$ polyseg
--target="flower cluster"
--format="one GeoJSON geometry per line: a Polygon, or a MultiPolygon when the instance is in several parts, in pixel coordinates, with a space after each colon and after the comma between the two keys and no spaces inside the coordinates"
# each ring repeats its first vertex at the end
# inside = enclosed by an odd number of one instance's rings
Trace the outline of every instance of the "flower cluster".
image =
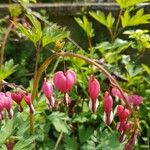
{"type": "Polygon", "coordinates": [[[35,112],[34,111],[34,108],[32,104],[31,97],[31,95],[20,91],[16,91],[18,92],[0,92],[0,120],[3,120],[4,118],[3,110],[4,111],[5,109],[8,113],[8,117],[10,120],[13,116],[13,110],[12,108],[13,104],[13,100],[18,106],[18,111],[21,112],[23,111],[22,105],[21,104],[22,100],[25,100],[26,104],[29,106],[30,112],[31,113],[35,112]]]}

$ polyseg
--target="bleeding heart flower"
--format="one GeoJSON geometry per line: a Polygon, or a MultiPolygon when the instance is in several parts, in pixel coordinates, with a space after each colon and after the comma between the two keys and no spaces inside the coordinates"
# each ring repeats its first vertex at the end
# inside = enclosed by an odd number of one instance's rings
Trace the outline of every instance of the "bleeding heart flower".
{"type": "Polygon", "coordinates": [[[35,110],[34,109],[31,98],[31,94],[25,94],[24,97],[25,101],[29,107],[30,113],[34,113],[35,110]]]}
{"type": "Polygon", "coordinates": [[[106,91],[104,97],[104,122],[109,126],[111,123],[113,119],[112,107],[113,105],[113,100],[111,96],[108,92],[109,91],[106,91]]]}
{"type": "Polygon", "coordinates": [[[3,111],[2,113],[4,106],[4,102],[3,97],[4,93],[3,95],[1,91],[0,93],[0,120],[3,120],[4,118],[3,111]]]}
{"type": "Polygon", "coordinates": [[[55,103],[55,100],[53,96],[52,95],[53,91],[53,87],[52,83],[51,83],[45,78],[42,86],[42,90],[46,97],[47,97],[48,101],[47,103],[50,110],[54,107],[55,103]]]}
{"type": "Polygon", "coordinates": [[[116,97],[120,98],[118,99],[123,99],[123,97],[119,90],[115,87],[113,87],[111,91],[113,96],[116,97]]]}
{"type": "Polygon", "coordinates": [[[75,72],[71,70],[67,70],[65,73],[61,71],[59,71],[54,74],[53,81],[56,88],[63,93],[64,93],[64,103],[68,106],[70,103],[70,99],[68,94],[67,94],[73,87],[76,81],[76,76],[75,72]]]}
{"type": "Polygon", "coordinates": [[[62,92],[63,93],[68,93],[72,88],[76,81],[76,75],[74,71],[68,70],[67,69],[66,73],[65,73],[61,71],[59,71],[54,74],[54,79],[53,77],[54,84],[58,90],[62,92]]]}
{"type": "Polygon", "coordinates": [[[130,111],[128,109],[121,105],[118,105],[117,108],[117,114],[119,118],[119,121],[122,122],[126,121],[128,118],[130,114],[130,111]]]}
{"type": "Polygon", "coordinates": [[[89,106],[92,111],[95,112],[96,112],[98,105],[98,97],[100,90],[100,85],[97,79],[92,75],[91,74],[88,84],[88,92],[89,96],[91,99],[89,102],[89,106]]]}
{"type": "Polygon", "coordinates": [[[142,104],[143,102],[143,97],[138,95],[130,95],[132,96],[128,96],[128,101],[135,106],[138,106],[142,104]]]}
{"type": "Polygon", "coordinates": [[[24,96],[24,94],[20,91],[15,92],[11,93],[11,97],[18,105],[18,111],[21,112],[23,111],[23,109],[21,105],[21,102],[24,96]]]}
{"type": "Polygon", "coordinates": [[[9,119],[11,119],[13,115],[12,105],[12,101],[11,94],[10,92],[6,92],[5,94],[4,92],[3,99],[3,105],[6,110],[7,110],[9,119]]]}

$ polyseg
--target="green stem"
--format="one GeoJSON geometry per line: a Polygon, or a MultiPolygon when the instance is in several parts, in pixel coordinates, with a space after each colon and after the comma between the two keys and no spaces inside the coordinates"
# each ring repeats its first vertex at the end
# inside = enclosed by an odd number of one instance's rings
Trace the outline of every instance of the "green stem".
{"type": "Polygon", "coordinates": [[[0,69],[2,67],[4,59],[4,52],[6,44],[8,37],[13,25],[13,23],[10,23],[10,24],[7,29],[4,36],[2,43],[2,45],[0,51],[0,69]]]}
{"type": "Polygon", "coordinates": [[[115,31],[113,37],[113,39],[117,37],[116,36],[121,32],[119,31],[118,31],[121,18],[122,12],[122,10],[120,8],[118,19],[116,25],[115,31]]]}
{"type": "Polygon", "coordinates": [[[33,88],[32,99],[34,99],[36,95],[35,92],[38,86],[38,84],[42,74],[47,68],[53,59],[54,59],[61,56],[68,57],[72,57],[70,58],[75,57],[81,59],[95,66],[109,79],[111,84],[117,88],[118,88],[118,89],[121,93],[124,99],[123,100],[130,111],[134,119],[134,132],[138,132],[136,131],[139,130],[138,125],[138,120],[136,116],[135,112],[131,107],[128,101],[128,99],[126,95],[124,93],[122,89],[117,82],[111,75],[111,74],[106,71],[101,65],[97,63],[93,60],[85,56],[79,55],[81,54],[76,54],[67,52],[63,52],[61,53],[56,53],[46,59],[40,67],[37,73],[37,74],[34,84],[33,88]]]}
{"type": "Polygon", "coordinates": [[[53,150],[57,150],[57,148],[63,136],[63,132],[61,132],[58,138],[54,148],[53,150]]]}
{"type": "MultiPolygon", "coordinates": [[[[36,54],[35,66],[34,75],[34,83],[36,82],[35,79],[36,81],[37,75],[38,67],[40,52],[40,43],[37,47],[35,44],[36,54]]],[[[33,135],[34,135],[34,114],[32,113],[29,114],[30,129],[30,134],[33,135]]],[[[32,94],[33,95],[33,92],[36,97],[36,94],[37,90],[34,90],[34,84],[33,85],[32,94]]],[[[36,149],[35,146],[35,141],[33,141],[34,147],[34,149],[36,149]]],[[[32,102],[33,101],[33,96],[32,95],[31,97],[32,102]]],[[[34,98],[35,100],[35,96],[34,98]]]]}

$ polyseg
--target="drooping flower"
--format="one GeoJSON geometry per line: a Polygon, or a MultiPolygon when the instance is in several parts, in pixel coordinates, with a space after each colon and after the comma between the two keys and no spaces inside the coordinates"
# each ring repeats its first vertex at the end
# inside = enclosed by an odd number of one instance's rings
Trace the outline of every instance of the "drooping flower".
{"type": "Polygon", "coordinates": [[[130,95],[132,96],[128,96],[128,101],[135,106],[140,106],[143,102],[143,97],[138,95],[130,95]]]}
{"type": "Polygon", "coordinates": [[[117,114],[119,118],[119,123],[117,123],[116,129],[118,129],[116,130],[120,132],[119,142],[120,141],[121,142],[125,140],[127,131],[132,127],[132,125],[129,121],[128,123],[128,118],[130,114],[130,111],[128,109],[121,105],[118,105],[117,108],[117,114]]]}
{"type": "Polygon", "coordinates": [[[76,74],[75,72],[71,70],[67,70],[65,73],[61,71],[59,71],[54,74],[53,81],[56,88],[63,93],[64,93],[64,103],[68,106],[70,103],[70,98],[68,94],[67,94],[73,87],[76,81],[76,74]]]}
{"type": "Polygon", "coordinates": [[[106,91],[104,97],[104,119],[105,123],[109,126],[111,123],[113,119],[112,107],[113,105],[113,100],[111,96],[108,92],[109,91],[106,91]]]}
{"type": "Polygon", "coordinates": [[[92,75],[91,74],[88,84],[88,92],[90,99],[89,104],[89,108],[90,106],[91,111],[96,112],[98,105],[98,97],[100,90],[100,85],[97,79],[92,75]]]}
{"type": "Polygon", "coordinates": [[[35,110],[34,109],[31,98],[31,94],[25,94],[24,97],[26,103],[29,107],[29,109],[30,113],[34,113],[35,110]]]}
{"type": "Polygon", "coordinates": [[[7,110],[9,119],[11,119],[13,115],[12,105],[12,101],[11,94],[10,92],[6,92],[5,94],[4,92],[3,99],[3,105],[6,110],[7,110]]]}
{"type": "Polygon", "coordinates": [[[11,93],[11,97],[18,105],[18,111],[21,112],[23,111],[23,109],[21,105],[21,102],[24,96],[24,94],[20,91],[15,92],[11,93]]]}
{"type": "Polygon", "coordinates": [[[55,103],[55,100],[53,96],[52,97],[53,91],[53,86],[51,82],[50,82],[45,78],[42,86],[42,90],[46,97],[47,97],[48,101],[48,106],[50,110],[54,107],[55,103]]]}
{"type": "Polygon", "coordinates": [[[3,120],[4,118],[3,112],[2,112],[4,107],[4,103],[3,96],[2,92],[0,92],[0,120],[3,120]]]}
{"type": "Polygon", "coordinates": [[[130,114],[130,111],[122,105],[118,105],[117,108],[117,114],[119,118],[119,121],[122,122],[126,121],[128,118],[130,114]]]}
{"type": "Polygon", "coordinates": [[[112,96],[117,97],[120,99],[123,99],[123,97],[119,90],[115,87],[113,87],[111,91],[112,92],[112,96]]]}

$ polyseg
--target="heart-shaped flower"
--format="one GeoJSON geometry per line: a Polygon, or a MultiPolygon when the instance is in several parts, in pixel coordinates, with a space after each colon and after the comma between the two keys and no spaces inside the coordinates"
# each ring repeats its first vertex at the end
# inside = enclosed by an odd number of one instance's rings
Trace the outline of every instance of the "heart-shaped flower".
{"type": "Polygon", "coordinates": [[[23,111],[23,109],[21,105],[21,102],[24,96],[24,94],[20,91],[15,92],[11,93],[11,97],[18,105],[18,111],[21,112],[23,111]]]}
{"type": "Polygon", "coordinates": [[[63,93],[68,93],[72,88],[76,81],[76,76],[75,72],[71,70],[67,70],[65,73],[61,71],[56,72],[54,75],[53,81],[56,88],[63,93]]]}
{"type": "Polygon", "coordinates": [[[130,114],[130,111],[128,109],[121,105],[118,105],[117,108],[117,114],[119,118],[119,121],[122,122],[126,121],[128,118],[130,114]]]}
{"type": "Polygon", "coordinates": [[[67,70],[65,73],[61,71],[59,71],[54,74],[53,81],[56,88],[63,93],[64,93],[64,104],[68,106],[70,104],[71,100],[68,94],[68,93],[73,87],[76,81],[76,74],[75,72],[71,70],[67,70]]]}

